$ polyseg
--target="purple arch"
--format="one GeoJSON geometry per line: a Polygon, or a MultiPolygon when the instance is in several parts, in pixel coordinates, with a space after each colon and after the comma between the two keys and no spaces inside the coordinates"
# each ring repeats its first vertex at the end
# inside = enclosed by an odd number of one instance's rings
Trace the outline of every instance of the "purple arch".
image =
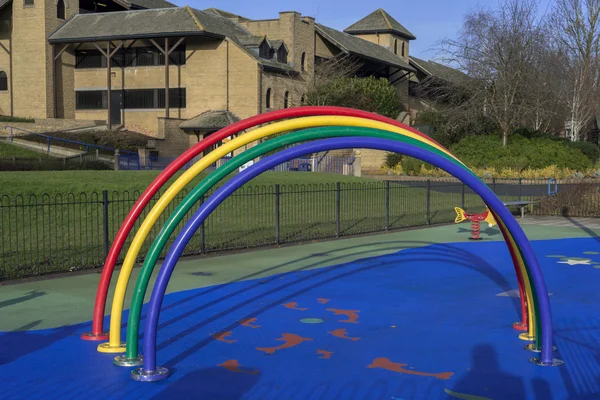
{"type": "Polygon", "coordinates": [[[539,264],[529,241],[518,223],[499,198],[480,180],[458,165],[434,153],[416,146],[392,140],[367,137],[350,137],[346,138],[325,139],[307,143],[292,147],[265,158],[237,175],[216,191],[197,211],[178,235],[167,256],[159,272],[152,294],[145,326],[144,349],[144,367],[132,372],[132,377],[137,380],[150,381],[161,379],[165,376],[166,370],[156,368],[156,339],[160,310],[169,280],[177,262],[185,247],[200,226],[215,208],[236,190],[253,178],[283,162],[308,154],[337,149],[364,148],[396,152],[422,160],[444,170],[459,179],[479,195],[504,223],[520,250],[523,258],[528,267],[539,306],[541,326],[541,349],[540,364],[545,365],[553,365],[552,329],[551,309],[546,284],[539,264]]]}

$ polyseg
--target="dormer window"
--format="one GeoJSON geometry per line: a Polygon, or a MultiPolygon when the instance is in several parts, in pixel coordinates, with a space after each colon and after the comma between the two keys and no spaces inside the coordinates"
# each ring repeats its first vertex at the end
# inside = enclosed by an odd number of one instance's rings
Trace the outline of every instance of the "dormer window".
{"type": "Polygon", "coordinates": [[[29,7],[35,6],[34,5],[34,0],[24,0],[24,6],[29,7]]]}
{"type": "Polygon", "coordinates": [[[277,54],[277,61],[281,63],[287,63],[287,50],[285,46],[283,45],[278,49],[277,54]]]}
{"type": "Polygon", "coordinates": [[[405,42],[402,42],[401,49],[401,53],[402,57],[405,57],[405,42]]]}
{"type": "Polygon", "coordinates": [[[270,57],[271,48],[269,44],[265,39],[260,45],[259,48],[259,55],[260,57],[265,59],[269,59],[270,57]]]}

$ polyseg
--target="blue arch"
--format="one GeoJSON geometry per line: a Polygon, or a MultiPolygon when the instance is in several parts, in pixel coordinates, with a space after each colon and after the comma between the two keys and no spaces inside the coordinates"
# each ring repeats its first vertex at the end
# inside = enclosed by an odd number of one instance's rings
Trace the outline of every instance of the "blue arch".
{"type": "Polygon", "coordinates": [[[440,156],[416,146],[385,139],[379,139],[368,137],[349,137],[345,138],[325,139],[307,143],[292,147],[265,158],[237,175],[216,191],[197,211],[178,235],[167,256],[159,272],[152,294],[145,326],[144,349],[144,367],[131,373],[151,375],[157,371],[156,362],[156,339],[160,310],[169,280],[183,250],[204,221],[216,207],[236,190],[253,178],[283,162],[308,154],[337,149],[362,148],[390,151],[406,155],[422,160],[446,171],[462,181],[483,199],[488,206],[504,223],[520,250],[523,258],[529,269],[532,283],[538,298],[541,326],[541,364],[552,365],[553,361],[551,309],[545,281],[540,267],[529,241],[518,223],[499,198],[482,182],[463,168],[440,156]]]}

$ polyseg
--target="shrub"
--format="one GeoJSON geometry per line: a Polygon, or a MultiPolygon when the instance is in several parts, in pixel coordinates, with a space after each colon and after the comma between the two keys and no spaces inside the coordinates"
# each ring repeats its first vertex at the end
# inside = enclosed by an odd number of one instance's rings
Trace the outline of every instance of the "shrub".
{"type": "Polygon", "coordinates": [[[540,203],[534,207],[534,213],[541,215],[554,215],[567,217],[576,216],[583,216],[596,217],[600,216],[600,193],[598,185],[595,183],[583,182],[581,183],[561,185],[560,189],[557,194],[542,199],[540,203]]]}
{"type": "Polygon", "coordinates": [[[327,105],[353,108],[373,112],[394,119],[398,117],[403,108],[402,103],[395,88],[391,85],[387,79],[371,77],[367,78],[345,77],[338,77],[326,81],[321,85],[316,85],[308,90],[305,96],[305,105],[327,105]]]}
{"type": "Polygon", "coordinates": [[[458,143],[462,138],[473,136],[488,135],[498,131],[497,124],[492,120],[481,115],[473,118],[453,118],[449,119],[445,113],[440,111],[429,109],[425,109],[418,113],[415,125],[427,126],[432,128],[433,132],[430,136],[445,147],[449,147],[454,144],[458,143]]]}
{"type": "Polygon", "coordinates": [[[26,123],[35,123],[35,120],[31,118],[17,117],[13,117],[4,115],[0,115],[0,122],[7,122],[26,123]]]}
{"type": "Polygon", "coordinates": [[[507,147],[502,147],[500,137],[489,136],[473,136],[465,138],[451,148],[455,155],[470,167],[485,168],[492,168],[497,171],[508,168],[522,171],[526,169],[540,169],[553,165],[559,168],[568,168],[578,171],[584,171],[592,166],[592,162],[579,150],[547,137],[531,138],[531,139],[518,135],[511,136],[507,147]]]}
{"type": "Polygon", "coordinates": [[[402,160],[403,155],[396,153],[387,153],[385,159],[384,165],[389,168],[393,168],[400,164],[402,160]]]}
{"type": "Polygon", "coordinates": [[[593,164],[600,160],[600,151],[599,147],[595,144],[590,142],[578,141],[579,142],[566,141],[567,146],[577,149],[583,153],[593,164]]]}

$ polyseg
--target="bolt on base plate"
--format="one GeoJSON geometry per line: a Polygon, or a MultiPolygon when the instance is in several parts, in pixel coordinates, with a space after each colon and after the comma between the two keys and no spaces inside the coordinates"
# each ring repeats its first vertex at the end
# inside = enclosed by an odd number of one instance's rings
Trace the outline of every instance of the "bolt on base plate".
{"type": "Polygon", "coordinates": [[[124,355],[122,355],[114,358],[113,363],[114,364],[118,366],[129,367],[138,366],[143,364],[143,356],[141,355],[137,356],[139,357],[129,358],[124,355]]]}
{"type": "Polygon", "coordinates": [[[156,371],[145,371],[144,368],[140,368],[132,370],[130,375],[133,380],[145,382],[152,382],[164,379],[168,376],[169,372],[168,368],[161,367],[157,367],[156,371]]]}

